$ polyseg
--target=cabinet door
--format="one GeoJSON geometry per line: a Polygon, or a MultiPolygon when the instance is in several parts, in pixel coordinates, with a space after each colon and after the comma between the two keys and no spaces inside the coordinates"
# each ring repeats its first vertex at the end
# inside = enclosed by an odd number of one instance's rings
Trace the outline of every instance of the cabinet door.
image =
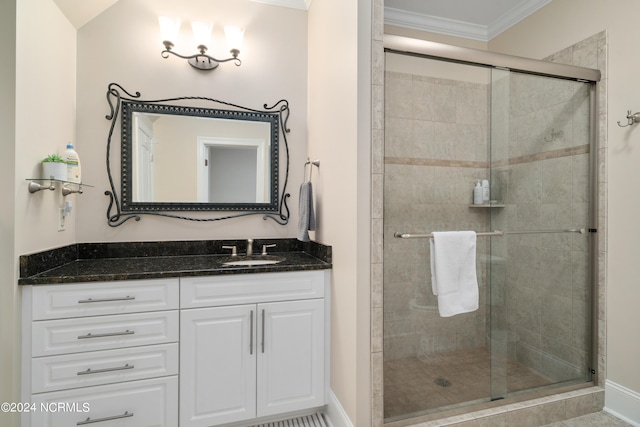
{"type": "Polygon", "coordinates": [[[324,335],[324,299],[319,299],[258,304],[259,317],[258,321],[259,337],[258,349],[257,404],[257,416],[264,416],[321,406],[325,404],[324,375],[325,346],[324,335]]]}
{"type": "Polygon", "coordinates": [[[249,419],[256,417],[256,385],[255,381],[256,369],[256,305],[244,305],[227,307],[181,310],[180,364],[180,423],[181,427],[192,426],[201,426],[205,427],[249,419]]]}

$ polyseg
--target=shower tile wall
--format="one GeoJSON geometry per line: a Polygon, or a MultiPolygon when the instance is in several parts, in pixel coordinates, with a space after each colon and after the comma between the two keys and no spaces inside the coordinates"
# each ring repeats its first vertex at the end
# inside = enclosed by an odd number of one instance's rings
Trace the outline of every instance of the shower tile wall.
{"type": "MultiPolygon", "coordinates": [[[[486,265],[479,262],[480,308],[477,312],[442,319],[437,313],[437,302],[431,290],[429,241],[425,239],[393,239],[394,232],[419,233],[450,230],[486,230],[489,224],[487,210],[468,208],[472,201],[472,188],[476,180],[488,178],[487,160],[488,108],[488,85],[455,81],[387,71],[385,85],[385,121],[384,254],[384,360],[424,355],[435,352],[484,347],[487,331],[487,300],[486,265]]],[[[479,241],[478,254],[487,253],[486,242],[479,241]]]]}

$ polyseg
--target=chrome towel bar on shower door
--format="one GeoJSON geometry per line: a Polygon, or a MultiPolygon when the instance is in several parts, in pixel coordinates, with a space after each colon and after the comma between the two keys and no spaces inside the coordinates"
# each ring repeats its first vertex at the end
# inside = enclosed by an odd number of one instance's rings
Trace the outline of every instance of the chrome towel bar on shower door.
{"type": "MultiPolygon", "coordinates": [[[[578,229],[570,229],[548,230],[534,230],[512,231],[503,231],[495,230],[491,232],[480,232],[476,233],[476,237],[495,237],[507,235],[512,234],[542,234],[565,233],[578,233],[583,234],[587,231],[583,227],[578,229]]],[[[414,238],[433,238],[433,234],[419,234],[401,233],[397,232],[393,234],[395,238],[409,239],[414,238]]]]}
{"type": "MultiPolygon", "coordinates": [[[[433,238],[433,234],[416,234],[402,233],[396,232],[393,237],[405,239],[418,238],[433,238]]],[[[475,235],[479,237],[483,237],[490,236],[488,237],[501,236],[505,234],[501,231],[496,230],[492,232],[479,232],[475,235]]]]}

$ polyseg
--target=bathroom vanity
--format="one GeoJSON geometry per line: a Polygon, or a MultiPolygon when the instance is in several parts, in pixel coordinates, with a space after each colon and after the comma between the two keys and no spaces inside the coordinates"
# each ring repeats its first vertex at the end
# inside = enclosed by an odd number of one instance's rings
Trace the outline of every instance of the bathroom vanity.
{"type": "Polygon", "coordinates": [[[218,250],[235,242],[183,243],[189,247],[174,250],[175,256],[157,256],[168,249],[162,243],[77,245],[52,252],[25,256],[21,260],[23,312],[23,338],[22,399],[33,409],[23,413],[22,426],[52,426],[89,425],[113,420],[122,426],[184,426],[253,425],[265,421],[322,410],[329,388],[329,273],[331,266],[331,248],[319,244],[276,239],[275,243],[256,241],[255,246],[277,244],[280,249],[267,257],[258,255],[244,259],[221,254],[218,250]],[[49,264],[55,258],[60,265],[35,273],[34,265],[49,264]],[[251,261],[277,260],[276,264],[251,261]]]}

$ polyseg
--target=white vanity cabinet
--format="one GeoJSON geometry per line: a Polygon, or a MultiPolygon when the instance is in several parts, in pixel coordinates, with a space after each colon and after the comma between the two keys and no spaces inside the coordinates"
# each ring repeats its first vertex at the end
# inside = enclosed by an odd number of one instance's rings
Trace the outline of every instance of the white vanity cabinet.
{"type": "Polygon", "coordinates": [[[315,412],[326,404],[329,387],[329,270],[302,271],[183,277],[177,278],[21,286],[23,305],[23,331],[22,402],[32,406],[22,414],[22,427],[60,427],[91,425],[130,427],[207,427],[223,425],[246,426],[286,416],[315,412]]]}
{"type": "Polygon", "coordinates": [[[299,272],[183,278],[181,282],[180,401],[180,427],[206,427],[321,407],[326,403],[328,351],[326,322],[328,306],[325,301],[328,272],[324,271],[299,272]]]}
{"type": "Polygon", "coordinates": [[[23,413],[22,425],[36,427],[90,425],[112,425],[138,427],[174,427],[178,424],[179,296],[179,280],[174,278],[133,281],[85,283],[33,286],[23,286],[23,402],[30,402],[31,411],[23,413]]]}

